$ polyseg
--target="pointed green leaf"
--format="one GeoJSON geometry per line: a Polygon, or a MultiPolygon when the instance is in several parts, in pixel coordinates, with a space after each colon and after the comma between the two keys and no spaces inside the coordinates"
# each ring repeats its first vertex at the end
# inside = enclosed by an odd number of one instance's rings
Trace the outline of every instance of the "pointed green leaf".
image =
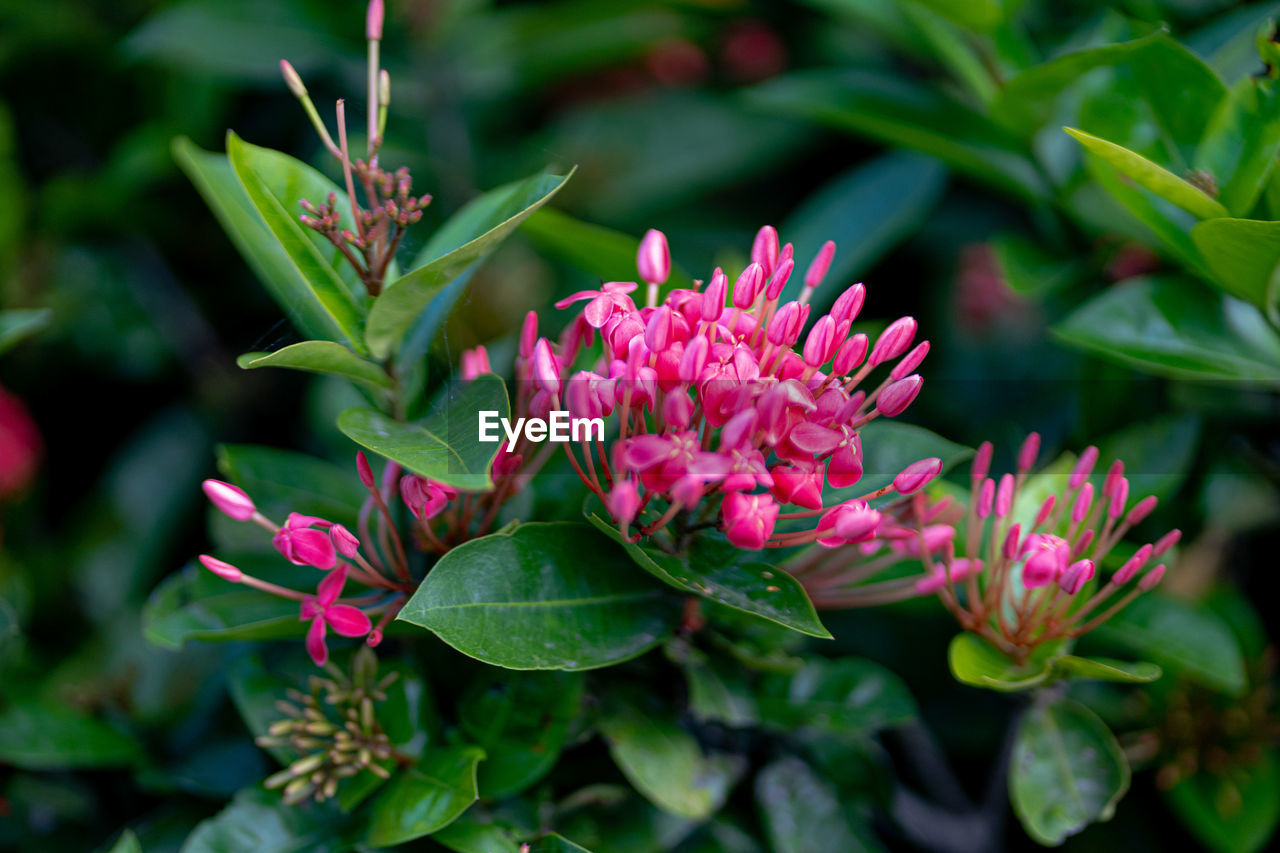
{"type": "Polygon", "coordinates": [[[1252,211],[1272,171],[1280,150],[1280,90],[1273,81],[1249,76],[1238,81],[1222,100],[1204,132],[1195,157],[1195,166],[1213,177],[1220,190],[1219,199],[1234,216],[1246,216],[1252,211]]]}
{"type": "Polygon", "coordinates": [[[504,382],[496,375],[486,374],[466,383],[451,383],[447,391],[448,397],[424,423],[402,423],[373,409],[350,409],[340,414],[337,425],[341,431],[358,444],[402,465],[409,470],[434,480],[465,490],[476,491],[492,488],[491,466],[500,445],[498,441],[480,441],[478,424],[480,412],[496,412],[498,418],[509,417],[509,405],[504,382]]]}
{"type": "Polygon", "coordinates": [[[1191,231],[1192,238],[1218,283],[1229,293],[1277,316],[1277,307],[1280,301],[1280,222],[1223,218],[1198,223],[1191,231]]]}
{"type": "Polygon", "coordinates": [[[1139,154],[1124,147],[1068,126],[1065,131],[1080,142],[1086,149],[1144,188],[1201,219],[1209,219],[1229,216],[1227,209],[1219,202],[1200,189],[1139,154]]]}
{"type": "Polygon", "coordinates": [[[490,664],[520,670],[534,669],[587,670],[620,662],[641,655],[669,636],[677,620],[674,610],[665,604],[662,588],[632,566],[626,554],[586,525],[567,523],[533,523],[464,543],[441,558],[396,618],[429,629],[459,651],[490,664]]]}
{"type": "Polygon", "coordinates": [[[1023,691],[1042,684],[1052,676],[1053,660],[1062,650],[1060,642],[1046,643],[1035,650],[1026,663],[1019,665],[978,635],[966,632],[957,635],[952,639],[948,651],[948,662],[953,676],[959,681],[968,685],[1006,692],[1023,691]]]}
{"type": "Polygon", "coordinates": [[[431,750],[416,766],[405,769],[392,779],[376,797],[370,810],[367,843],[375,847],[390,847],[430,834],[446,826],[470,807],[479,796],[476,781],[477,766],[484,757],[484,751],[475,747],[461,746],[431,750]]]}
{"type": "Polygon", "coordinates": [[[1130,683],[1143,683],[1155,681],[1161,677],[1163,671],[1156,664],[1145,662],[1126,662],[1103,658],[1064,655],[1053,660],[1052,665],[1054,677],[1077,680],[1097,680],[1130,683]]]}
{"type": "Polygon", "coordinates": [[[341,344],[328,341],[304,341],[270,353],[254,352],[241,355],[237,360],[237,365],[244,369],[254,369],[262,367],[279,367],[340,376],[375,388],[390,389],[392,382],[386,372],[377,364],[362,358],[341,344]]]}
{"type": "Polygon", "coordinates": [[[435,307],[441,320],[459,294],[446,292],[448,287],[493,250],[532,213],[552,198],[573,174],[563,176],[538,175],[487,193],[466,206],[438,232],[432,243],[454,243],[465,236],[467,240],[440,257],[431,256],[432,244],[423,251],[431,260],[419,263],[390,285],[375,301],[369,315],[366,334],[369,347],[378,358],[385,358],[393,351],[418,318],[438,296],[444,294],[444,305],[435,307]]]}

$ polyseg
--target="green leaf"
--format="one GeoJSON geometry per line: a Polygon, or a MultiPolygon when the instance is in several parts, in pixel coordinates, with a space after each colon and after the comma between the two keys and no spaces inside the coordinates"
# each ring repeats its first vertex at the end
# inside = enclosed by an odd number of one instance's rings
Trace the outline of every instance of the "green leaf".
{"type": "MultiPolygon", "coordinates": [[[[577,219],[554,208],[543,208],[534,213],[524,224],[522,232],[546,253],[558,257],[603,281],[631,281],[637,277],[636,257],[640,241],[627,234],[577,219]]],[[[673,265],[671,277],[664,287],[683,288],[692,286],[692,281],[687,274],[673,265]]]]}
{"type": "Polygon", "coordinates": [[[1216,853],[1253,853],[1266,847],[1280,822],[1280,760],[1274,750],[1268,750],[1255,763],[1238,763],[1218,773],[1199,772],[1164,793],[1172,811],[1205,846],[1216,853]]]}
{"type": "Polygon", "coordinates": [[[439,323],[461,293],[448,290],[448,286],[481,261],[532,213],[552,198],[573,174],[565,176],[539,175],[494,190],[470,202],[440,229],[408,272],[389,285],[375,301],[369,315],[366,333],[368,346],[377,357],[385,358],[392,352],[422,313],[440,295],[443,305],[433,306],[439,323]],[[436,256],[436,246],[458,244],[445,254],[436,256]]]}
{"type": "Polygon", "coordinates": [[[403,423],[373,409],[349,409],[339,416],[337,424],[339,429],[354,442],[387,458],[418,474],[463,490],[478,491],[492,488],[491,466],[500,446],[499,441],[481,441],[478,425],[480,412],[495,412],[498,418],[509,417],[509,404],[504,381],[493,374],[484,374],[469,382],[448,384],[447,397],[424,423],[403,423]]]}
{"type": "Polygon", "coordinates": [[[390,847],[430,834],[448,825],[474,803],[478,797],[476,778],[477,765],[484,757],[484,751],[474,747],[463,746],[430,750],[418,764],[397,774],[377,796],[372,805],[366,842],[375,847],[390,847]]]}
{"type": "MultiPolygon", "coordinates": [[[[1182,485],[1195,458],[1200,444],[1201,419],[1194,415],[1172,416],[1167,415],[1134,423],[1100,441],[1100,459],[1105,460],[1123,459],[1126,467],[1125,474],[1130,483],[1130,494],[1134,500],[1154,494],[1161,502],[1171,500],[1182,485]]],[[[1103,484],[1103,475],[1099,472],[1094,485],[1100,491],[1103,484]]]]}
{"type": "Polygon", "coordinates": [[[843,808],[840,794],[833,785],[798,758],[788,757],[774,761],[759,772],[755,782],[755,796],[773,851],[777,853],[840,853],[878,849],[878,845],[868,842],[869,828],[854,826],[843,808]]]}
{"type": "Polygon", "coordinates": [[[1222,100],[1206,127],[1195,157],[1195,166],[1213,176],[1219,188],[1219,201],[1235,216],[1247,216],[1255,205],[1271,173],[1280,149],[1280,92],[1273,81],[1250,76],[1238,81],[1222,100]]]}
{"type": "MultiPolygon", "coordinates": [[[[477,814],[477,809],[471,809],[461,815],[445,827],[432,834],[432,841],[458,853],[497,853],[497,851],[519,851],[521,836],[513,829],[495,822],[485,816],[477,814]]],[[[482,761],[481,768],[485,766],[482,761]]]]}
{"type": "MultiPolygon", "coordinates": [[[[828,505],[877,490],[890,483],[908,465],[919,460],[936,457],[942,459],[944,472],[972,456],[972,449],[949,440],[925,428],[888,419],[880,418],[864,426],[859,432],[863,448],[863,476],[856,485],[842,489],[824,488],[823,501],[828,505]]],[[[888,496],[883,502],[892,502],[895,498],[888,496]]]]}
{"type": "Polygon", "coordinates": [[[569,736],[571,725],[580,712],[583,695],[583,678],[575,673],[510,672],[487,669],[477,674],[458,705],[461,728],[468,738],[482,747],[488,757],[480,768],[480,788],[486,798],[501,798],[523,791],[547,774],[555,764],[569,736]]]}
{"type": "Polygon", "coordinates": [[[1225,207],[1202,190],[1139,154],[1124,147],[1068,126],[1065,131],[1080,142],[1087,150],[1144,188],[1201,219],[1210,219],[1230,215],[1225,207]]]}
{"type": "MultiPolygon", "coordinates": [[[[355,529],[357,512],[369,493],[359,481],[354,464],[340,466],[308,454],[264,446],[228,444],[218,447],[218,468],[222,475],[246,491],[260,510],[269,516],[283,516],[292,511],[319,516],[355,529]]],[[[254,540],[266,541],[261,532],[251,531],[254,540]]]]}
{"type": "Polygon", "coordinates": [[[1053,675],[1059,678],[1081,680],[1097,680],[1128,683],[1145,683],[1154,681],[1160,678],[1162,674],[1161,668],[1155,664],[1147,662],[1126,662],[1103,658],[1063,655],[1052,660],[1053,675]]]}
{"type": "Polygon", "coordinates": [[[48,325],[52,318],[52,311],[48,309],[34,309],[32,310],[10,310],[0,311],[0,353],[7,351],[23,339],[37,332],[48,325]]]}
{"type": "Polygon", "coordinates": [[[1172,147],[1171,154],[1190,160],[1205,131],[1206,122],[1227,94],[1226,88],[1214,72],[1196,55],[1165,33],[1160,33],[1127,57],[1132,76],[1158,127],[1158,134],[1172,147]]]}
{"type": "Polygon", "coordinates": [[[1192,229],[1191,236],[1217,282],[1229,293],[1263,309],[1275,317],[1280,303],[1280,277],[1276,274],[1280,263],[1280,222],[1222,218],[1199,223],[1192,229]]]}
{"type": "Polygon", "coordinates": [[[588,670],[631,659],[651,649],[671,633],[677,614],[663,604],[662,589],[632,567],[626,555],[586,525],[567,523],[533,523],[464,543],[441,558],[397,617],[430,630],[459,651],[490,664],[513,669],[588,670]]]}
{"type": "Polygon", "coordinates": [[[323,239],[300,224],[294,211],[300,199],[310,197],[323,201],[333,184],[313,169],[281,153],[246,143],[229,130],[227,138],[228,159],[252,205],[282,248],[301,286],[309,290],[343,336],[341,340],[348,343],[360,354],[366,353],[362,330],[363,309],[338,271],[335,263],[336,251],[326,254],[317,242],[323,239]]]}
{"type": "MultiPolygon", "coordinates": [[[[142,618],[144,635],[149,642],[174,650],[181,649],[186,641],[221,641],[299,638],[302,634],[297,603],[220,579],[204,569],[193,564],[163,580],[152,593],[143,607],[142,618]]],[[[234,563],[260,577],[259,568],[247,555],[236,559],[234,563]]]]}
{"type": "Polygon", "coordinates": [[[959,102],[921,84],[881,72],[820,70],[794,72],[775,78],[748,91],[747,102],[762,109],[792,115],[932,156],[957,169],[1028,200],[1043,198],[1048,192],[1043,179],[1016,140],[1001,128],[959,102]]]}
{"type": "Polygon", "coordinates": [[[666,553],[653,546],[627,541],[613,524],[593,513],[587,518],[595,527],[621,545],[637,564],[672,587],[710,599],[733,609],[752,614],[808,635],[830,640],[831,635],[822,625],[802,585],[788,573],[759,560],[758,555],[705,535],[695,538],[688,552],[678,556],[666,553]]]}
{"type": "Polygon", "coordinates": [[[1061,642],[1049,642],[1038,647],[1024,664],[1016,664],[1008,657],[981,637],[965,631],[953,637],[948,650],[948,662],[952,675],[961,683],[1003,692],[1023,691],[1037,686],[1047,681],[1053,673],[1053,659],[1062,652],[1061,642]]]}
{"type": "Polygon", "coordinates": [[[694,820],[706,820],[722,806],[742,767],[727,756],[706,756],[695,738],[676,724],[675,720],[662,713],[619,703],[600,717],[598,724],[616,764],[635,788],[654,805],[669,813],[694,820]]]}
{"type": "Polygon", "coordinates": [[[1128,789],[1130,778],[1128,762],[1114,736],[1102,721],[1085,706],[1070,700],[1060,700],[1049,705],[1032,707],[1019,723],[1010,763],[1009,788],[1014,810],[1027,833],[1040,844],[1055,845],[1081,830],[1090,823],[1111,818],[1119,800],[1128,789]]]}
{"type": "Polygon", "coordinates": [[[281,367],[340,376],[374,388],[385,389],[392,387],[392,380],[380,366],[357,355],[343,345],[328,341],[305,341],[285,347],[272,353],[253,352],[242,355],[237,359],[237,365],[244,369],[253,369],[263,367],[281,367]]]}
{"type": "Polygon", "coordinates": [[[791,675],[775,675],[766,680],[757,701],[762,719],[767,723],[787,729],[806,727],[834,734],[863,734],[904,724],[916,718],[916,706],[904,683],[890,671],[870,661],[853,658],[842,658],[834,660],[813,660],[791,675]]]}
{"type": "Polygon", "coordinates": [[[0,763],[28,770],[45,771],[117,766],[133,764],[143,753],[136,741],[106,723],[63,705],[31,699],[21,699],[5,706],[0,712],[0,763]]]}
{"type": "Polygon", "coordinates": [[[1014,0],[916,0],[922,5],[961,27],[984,32],[990,32],[1005,22],[1008,15],[1019,4],[1014,0]]]}
{"type": "Polygon", "coordinates": [[[748,727],[759,723],[760,715],[744,668],[738,664],[711,658],[685,661],[682,667],[686,676],[689,695],[689,713],[700,722],[714,721],[731,727],[748,727]]]}
{"type": "Polygon", "coordinates": [[[200,823],[182,846],[181,853],[298,853],[305,850],[309,853],[342,853],[355,847],[352,829],[344,826],[345,818],[335,807],[317,804],[304,807],[285,805],[278,791],[265,791],[259,787],[239,791],[232,802],[214,817],[200,823]]]}
{"type": "Polygon", "coordinates": [[[1210,609],[1158,594],[1144,594],[1097,629],[1096,638],[1127,649],[1210,688],[1232,695],[1241,695],[1247,686],[1244,662],[1237,640],[1228,626],[1210,609]]]}
{"type": "Polygon", "coordinates": [[[125,829],[109,853],[143,853],[143,850],[134,832],[130,829],[125,829]]]}
{"type": "Polygon", "coordinates": [[[1148,372],[1180,379],[1202,380],[1239,380],[1280,383],[1280,338],[1253,307],[1214,292],[1195,282],[1169,277],[1143,277],[1125,281],[1084,304],[1052,330],[1063,341],[1148,372]]]}
{"type": "MultiPolygon", "coordinates": [[[[936,161],[909,153],[892,153],[858,166],[838,176],[803,201],[784,223],[781,232],[793,245],[798,265],[808,264],[828,238],[837,241],[838,249],[822,290],[825,296],[817,301],[829,305],[841,290],[871,268],[883,255],[915,232],[927,219],[939,199],[946,182],[946,170],[936,161]]],[[[796,274],[789,284],[784,300],[798,295],[804,276],[796,274]]]]}
{"type": "Polygon", "coordinates": [[[592,853],[589,850],[555,833],[550,833],[532,844],[529,849],[529,853],[592,853]]]}

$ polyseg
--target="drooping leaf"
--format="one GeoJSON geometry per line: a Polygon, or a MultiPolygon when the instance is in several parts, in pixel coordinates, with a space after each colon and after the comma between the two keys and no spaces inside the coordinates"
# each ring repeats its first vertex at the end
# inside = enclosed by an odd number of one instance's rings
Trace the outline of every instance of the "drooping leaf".
{"type": "Polygon", "coordinates": [[[0,355],[22,340],[48,325],[52,318],[52,311],[49,309],[15,310],[0,311],[0,355]]]}
{"type": "Polygon", "coordinates": [[[762,719],[767,723],[787,729],[806,727],[835,734],[864,734],[904,724],[916,718],[915,703],[901,679],[883,667],[870,661],[853,658],[841,658],[833,660],[812,660],[794,674],[769,676],[756,699],[762,719]]]}
{"type": "Polygon", "coordinates": [[[247,353],[237,358],[237,364],[244,369],[254,369],[262,367],[284,367],[318,373],[335,375],[379,389],[391,388],[392,381],[385,371],[378,365],[355,354],[345,346],[329,341],[304,341],[270,353],[258,352],[247,353]]]}
{"type": "Polygon", "coordinates": [[[1277,316],[1280,309],[1280,277],[1276,274],[1280,263],[1280,222],[1222,218],[1199,223],[1191,232],[1192,238],[1217,282],[1229,293],[1277,316]]]}
{"type": "Polygon", "coordinates": [[[668,554],[653,546],[627,541],[610,522],[593,513],[587,517],[594,526],[620,545],[638,565],[676,589],[703,596],[731,608],[755,615],[805,634],[826,639],[831,636],[821,623],[805,591],[796,579],[786,572],[761,561],[758,556],[707,536],[695,539],[688,552],[680,556],[668,554]]]}
{"type": "Polygon", "coordinates": [[[948,661],[952,675],[960,682],[974,686],[1005,692],[1023,691],[1042,684],[1051,677],[1053,670],[1053,659],[1062,653],[1061,643],[1046,643],[1037,648],[1025,663],[1018,664],[982,638],[969,632],[963,632],[952,639],[948,651],[948,661]]]}
{"type": "Polygon", "coordinates": [[[478,425],[480,412],[493,412],[494,423],[510,414],[505,383],[495,375],[485,374],[465,383],[450,383],[446,391],[446,397],[423,423],[402,423],[374,409],[362,408],[347,410],[339,416],[338,427],[348,438],[420,475],[465,490],[484,490],[492,487],[491,466],[500,445],[498,441],[481,441],[478,425]]]}
{"type": "Polygon", "coordinates": [[[1280,762],[1274,750],[1267,750],[1256,762],[1236,764],[1218,773],[1202,771],[1184,780],[1165,793],[1175,815],[1207,847],[1217,853],[1251,853],[1264,849],[1273,837],[1280,822],[1280,762]]]}
{"type": "Polygon", "coordinates": [[[437,328],[461,292],[448,288],[491,252],[532,213],[552,198],[571,176],[539,175],[494,190],[470,202],[439,230],[407,272],[389,285],[374,303],[369,315],[366,332],[368,348],[379,358],[385,358],[395,350],[404,336],[430,306],[437,328]],[[449,247],[445,254],[437,254],[443,246],[449,247]]]}
{"type": "Polygon", "coordinates": [[[10,702],[0,709],[0,764],[36,771],[49,771],[130,765],[141,757],[142,752],[137,741],[103,721],[64,705],[35,699],[10,697],[10,702]]]}
{"type": "Polygon", "coordinates": [[[451,550],[438,562],[397,618],[431,630],[459,651],[490,664],[513,669],[557,669],[575,671],[605,666],[638,656],[662,641],[673,630],[677,614],[663,602],[662,588],[634,568],[626,554],[586,525],[565,523],[533,523],[471,541],[451,550]]]}
{"type": "Polygon", "coordinates": [[[1118,801],[1128,789],[1130,778],[1129,764],[1114,736],[1102,721],[1086,707],[1071,700],[1061,699],[1050,704],[1033,706],[1020,721],[1010,761],[1009,789],[1014,810],[1029,835],[1041,844],[1056,845],[1093,822],[1110,819],[1118,801]]]}
{"type": "Polygon", "coordinates": [[[777,853],[830,853],[834,851],[862,851],[878,849],[878,845],[868,841],[870,827],[856,827],[842,806],[842,800],[835,787],[798,758],[788,757],[773,762],[760,771],[755,780],[755,798],[773,850],[777,853]]]}
{"type": "Polygon", "coordinates": [[[1201,219],[1209,219],[1229,216],[1227,209],[1219,202],[1194,185],[1139,154],[1114,143],[1077,129],[1068,127],[1063,129],[1091,153],[1107,163],[1142,187],[1201,219]]]}
{"type": "Polygon", "coordinates": [[[484,751],[474,747],[459,746],[429,750],[419,763],[400,772],[377,794],[370,812],[366,842],[375,847],[390,847],[427,835],[448,825],[474,803],[478,797],[476,778],[477,765],[484,757],[484,751]]]}

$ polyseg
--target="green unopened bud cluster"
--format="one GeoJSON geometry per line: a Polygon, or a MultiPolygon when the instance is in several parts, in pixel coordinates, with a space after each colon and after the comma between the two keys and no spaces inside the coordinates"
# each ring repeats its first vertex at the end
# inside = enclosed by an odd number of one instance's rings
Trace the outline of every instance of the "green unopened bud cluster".
{"type": "Polygon", "coordinates": [[[276,708],[286,716],[270,725],[267,735],[257,738],[258,746],[287,748],[302,754],[299,758],[266,780],[266,788],[281,788],[285,802],[295,804],[309,798],[322,801],[335,796],[340,781],[365,771],[386,779],[390,775],[384,763],[398,758],[377,718],[376,705],[386,700],[386,690],[399,676],[394,672],[378,679],[377,660],[373,650],[365,646],[355,655],[350,676],[331,663],[325,667],[331,678],[310,677],[310,694],[294,689],[288,690],[288,701],[277,701],[276,708]]]}

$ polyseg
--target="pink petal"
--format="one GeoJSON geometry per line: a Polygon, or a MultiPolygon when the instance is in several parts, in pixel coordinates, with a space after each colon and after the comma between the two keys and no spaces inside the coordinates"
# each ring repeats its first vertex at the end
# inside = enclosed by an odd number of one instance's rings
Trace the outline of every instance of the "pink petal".
{"type": "Polygon", "coordinates": [[[317,666],[323,665],[328,659],[328,653],[325,641],[326,628],[324,619],[317,615],[312,622],[307,632],[305,644],[307,651],[317,666]]]}
{"type": "Polygon", "coordinates": [[[328,574],[319,584],[317,592],[317,600],[320,608],[327,609],[339,598],[346,581],[348,570],[346,565],[342,565],[328,574]]]}
{"type": "Polygon", "coordinates": [[[340,635],[348,637],[356,637],[365,635],[373,628],[370,618],[360,609],[351,605],[336,604],[327,608],[324,614],[324,619],[333,630],[340,635]]]}
{"type": "Polygon", "coordinates": [[[645,470],[671,457],[676,450],[665,436],[647,434],[629,440],[624,451],[624,463],[629,467],[635,470],[645,470]]]}
{"type": "Polygon", "coordinates": [[[335,546],[329,536],[323,531],[311,529],[293,531],[289,536],[289,551],[287,555],[296,564],[313,566],[326,571],[335,565],[337,557],[335,546]]]}

